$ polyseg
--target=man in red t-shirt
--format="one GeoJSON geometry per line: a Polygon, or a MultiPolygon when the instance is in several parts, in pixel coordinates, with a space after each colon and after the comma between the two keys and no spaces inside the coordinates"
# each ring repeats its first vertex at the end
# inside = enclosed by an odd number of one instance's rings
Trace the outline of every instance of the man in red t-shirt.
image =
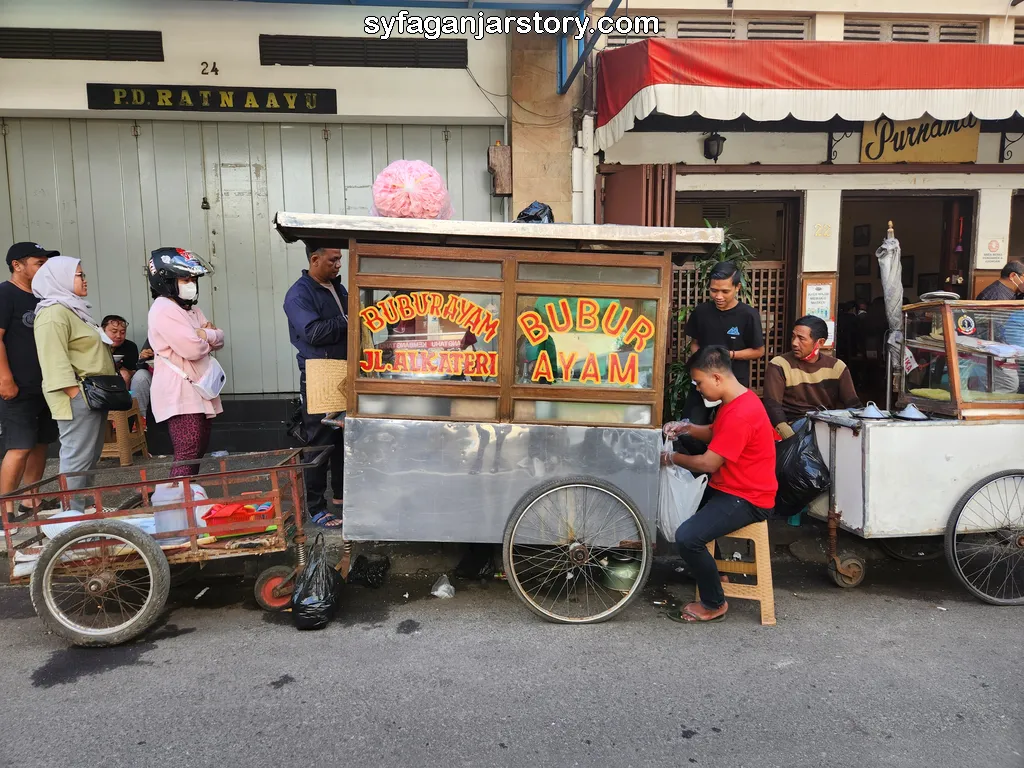
{"type": "Polygon", "coordinates": [[[696,473],[711,474],[707,491],[697,512],[679,527],[675,536],[680,555],[695,577],[700,591],[700,601],[687,604],[680,614],[670,613],[670,618],[687,623],[722,620],[728,609],[714,557],[708,552],[706,545],[747,525],[767,519],[774,507],[777,489],[775,443],[778,438],[760,398],[740,383],[733,374],[728,350],[720,346],[709,346],[699,350],[689,364],[692,383],[705,400],[721,402],[714,424],[709,426],[687,425],[680,433],[710,444],[703,455],[665,453],[663,464],[670,462],[696,473]]]}

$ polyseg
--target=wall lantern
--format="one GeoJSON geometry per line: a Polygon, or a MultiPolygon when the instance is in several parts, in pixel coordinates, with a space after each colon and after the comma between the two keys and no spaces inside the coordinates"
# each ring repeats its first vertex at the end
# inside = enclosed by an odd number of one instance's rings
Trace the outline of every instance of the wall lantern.
{"type": "Polygon", "coordinates": [[[716,164],[723,151],[726,139],[716,131],[711,133],[704,141],[704,158],[713,160],[716,164]]]}

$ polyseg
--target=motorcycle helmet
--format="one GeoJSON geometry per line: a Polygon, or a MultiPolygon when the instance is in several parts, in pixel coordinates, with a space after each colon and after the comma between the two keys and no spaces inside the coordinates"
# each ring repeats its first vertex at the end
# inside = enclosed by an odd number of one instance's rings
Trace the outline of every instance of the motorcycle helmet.
{"type": "Polygon", "coordinates": [[[210,270],[197,255],[185,249],[172,247],[163,247],[152,251],[147,263],[147,273],[153,298],[164,297],[170,298],[186,308],[193,306],[198,300],[198,289],[195,297],[189,300],[182,299],[178,294],[178,278],[197,278],[208,274],[210,270]]]}

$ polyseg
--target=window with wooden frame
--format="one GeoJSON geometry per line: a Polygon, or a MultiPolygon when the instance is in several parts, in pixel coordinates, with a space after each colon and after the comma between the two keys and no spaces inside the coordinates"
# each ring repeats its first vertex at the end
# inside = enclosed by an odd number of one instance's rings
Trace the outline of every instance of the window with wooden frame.
{"type": "Polygon", "coordinates": [[[350,253],[349,292],[356,304],[350,317],[349,346],[359,357],[349,368],[348,414],[353,416],[531,423],[660,426],[672,263],[669,255],[520,251],[353,243],[350,253]]]}

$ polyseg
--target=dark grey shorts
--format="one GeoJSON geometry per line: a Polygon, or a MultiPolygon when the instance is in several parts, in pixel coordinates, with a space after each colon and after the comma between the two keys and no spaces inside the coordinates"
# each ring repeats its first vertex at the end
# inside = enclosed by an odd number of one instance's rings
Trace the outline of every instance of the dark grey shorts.
{"type": "Polygon", "coordinates": [[[59,438],[58,426],[52,416],[44,397],[40,395],[20,396],[14,400],[0,400],[0,422],[3,432],[3,442],[6,450],[28,450],[39,444],[47,444],[57,442],[59,438]]]}

